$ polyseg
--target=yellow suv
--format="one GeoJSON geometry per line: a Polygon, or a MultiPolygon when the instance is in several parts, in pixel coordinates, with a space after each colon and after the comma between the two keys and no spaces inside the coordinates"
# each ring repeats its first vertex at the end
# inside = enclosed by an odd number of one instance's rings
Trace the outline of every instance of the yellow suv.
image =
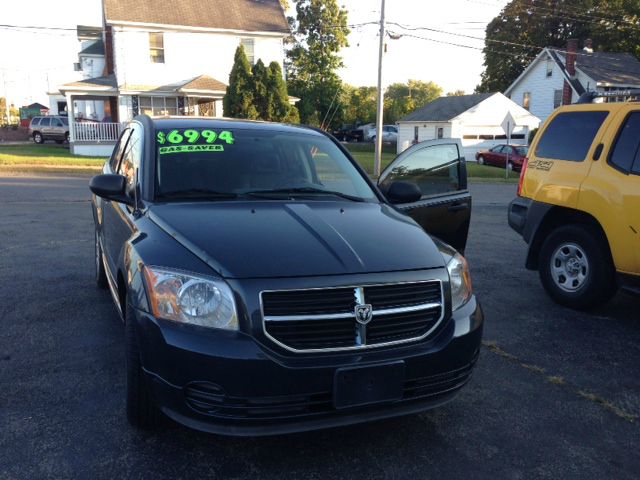
{"type": "MultiPolygon", "coordinates": [[[[509,223],[529,245],[526,263],[527,269],[538,270],[543,286],[553,299],[563,305],[579,309],[586,309],[606,303],[620,287],[640,294],[640,103],[586,103],[583,97],[580,104],[561,107],[550,116],[533,141],[521,173],[518,195],[509,206],[509,223]]],[[[591,94],[585,99],[590,102],[597,96],[612,96],[591,94]]],[[[625,92],[630,95],[640,92],[625,92]]]]}

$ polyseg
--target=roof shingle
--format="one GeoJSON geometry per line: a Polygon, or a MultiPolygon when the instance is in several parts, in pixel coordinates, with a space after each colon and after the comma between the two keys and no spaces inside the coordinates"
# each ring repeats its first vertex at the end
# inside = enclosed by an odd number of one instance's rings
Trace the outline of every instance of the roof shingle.
{"type": "Polygon", "coordinates": [[[116,24],[120,22],[132,22],[146,24],[170,25],[231,30],[250,31],[289,33],[289,27],[282,8],[278,0],[182,0],[178,3],[172,0],[104,0],[106,24],[116,24]]]}
{"type": "Polygon", "coordinates": [[[482,93],[469,95],[441,97],[404,117],[399,121],[423,121],[427,122],[436,121],[446,121],[450,120],[480,103],[496,93],[482,93]]]}

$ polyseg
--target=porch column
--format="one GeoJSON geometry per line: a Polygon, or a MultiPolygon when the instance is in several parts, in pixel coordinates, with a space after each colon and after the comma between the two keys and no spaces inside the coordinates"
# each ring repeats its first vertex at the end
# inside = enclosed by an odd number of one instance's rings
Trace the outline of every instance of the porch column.
{"type": "Polygon", "coordinates": [[[70,140],[69,138],[70,150],[73,155],[73,146],[75,139],[75,114],[74,109],[73,98],[71,94],[67,92],[66,97],[67,105],[67,109],[69,128],[69,132],[70,140]]]}

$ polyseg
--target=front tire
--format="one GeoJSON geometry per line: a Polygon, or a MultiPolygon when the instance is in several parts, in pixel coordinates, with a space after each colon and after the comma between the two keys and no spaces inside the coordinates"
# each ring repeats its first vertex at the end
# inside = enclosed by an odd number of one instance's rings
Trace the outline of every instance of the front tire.
{"type": "Polygon", "coordinates": [[[42,144],[44,143],[44,139],[43,135],[39,132],[35,132],[33,135],[33,139],[36,144],[42,144]]]}
{"type": "Polygon", "coordinates": [[[485,160],[483,156],[481,155],[480,155],[477,160],[477,162],[479,165],[483,165],[485,164],[485,160]]]}
{"type": "Polygon", "coordinates": [[[135,319],[133,309],[129,306],[125,306],[125,338],[126,360],[126,411],[128,422],[134,427],[145,430],[152,430],[158,427],[160,417],[160,413],[152,399],[150,387],[141,365],[140,354],[138,342],[135,329],[135,319]]]}
{"type": "Polygon", "coordinates": [[[606,239],[598,229],[590,225],[572,224],[557,228],[552,232],[543,243],[539,257],[539,275],[544,288],[557,303],[574,309],[587,310],[601,305],[609,301],[616,292],[615,270],[606,239]]]}

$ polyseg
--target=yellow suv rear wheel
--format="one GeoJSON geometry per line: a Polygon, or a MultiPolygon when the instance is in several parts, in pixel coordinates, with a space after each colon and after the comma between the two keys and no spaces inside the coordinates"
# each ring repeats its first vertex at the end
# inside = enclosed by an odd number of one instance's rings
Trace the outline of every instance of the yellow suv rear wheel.
{"type": "Polygon", "coordinates": [[[554,300],[560,304],[577,309],[589,309],[607,302],[615,293],[617,289],[615,271],[607,243],[598,229],[590,225],[572,224],[560,227],[552,231],[542,245],[539,256],[539,273],[544,288],[554,300]]]}

